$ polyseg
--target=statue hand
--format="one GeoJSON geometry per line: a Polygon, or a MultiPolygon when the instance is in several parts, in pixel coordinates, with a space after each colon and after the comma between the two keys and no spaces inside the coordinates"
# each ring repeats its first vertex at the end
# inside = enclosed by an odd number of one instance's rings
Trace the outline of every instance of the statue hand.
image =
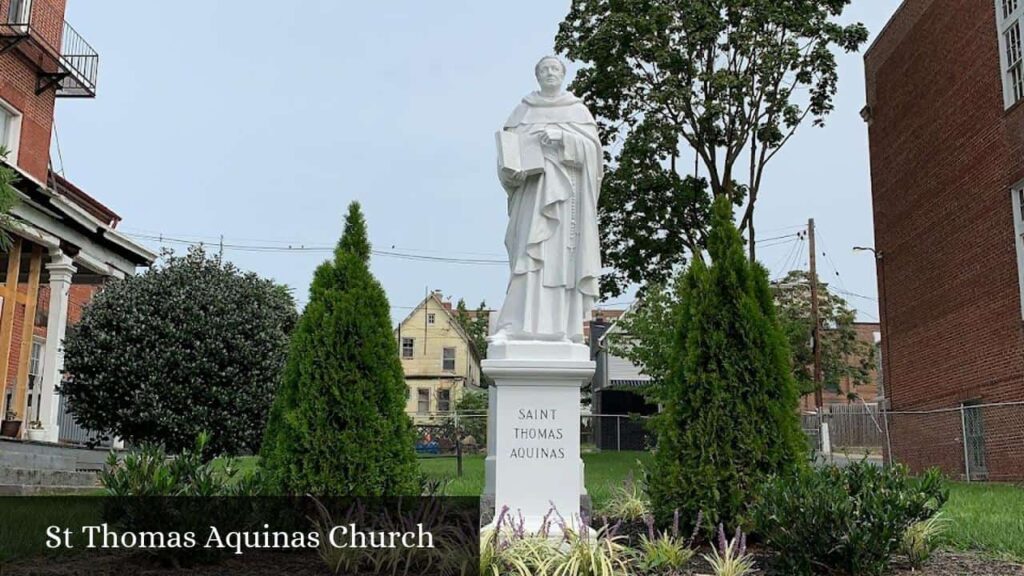
{"type": "Polygon", "coordinates": [[[549,128],[540,134],[540,141],[543,146],[554,147],[561,145],[563,138],[563,133],[561,130],[549,128]]]}
{"type": "Polygon", "coordinates": [[[524,173],[519,172],[511,175],[502,170],[499,170],[499,179],[503,185],[508,188],[516,188],[520,186],[524,183],[526,177],[524,173]]]}

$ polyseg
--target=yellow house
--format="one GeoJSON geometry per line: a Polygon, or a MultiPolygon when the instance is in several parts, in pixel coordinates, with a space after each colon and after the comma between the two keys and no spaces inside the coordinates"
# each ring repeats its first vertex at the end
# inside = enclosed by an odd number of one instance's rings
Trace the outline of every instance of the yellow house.
{"type": "Polygon", "coordinates": [[[443,301],[438,293],[434,292],[427,297],[399,325],[396,331],[399,347],[399,352],[405,375],[405,379],[410,391],[406,409],[416,422],[427,422],[437,420],[451,412],[467,389],[478,390],[480,385],[480,357],[470,339],[455,318],[450,302],[443,301]]]}

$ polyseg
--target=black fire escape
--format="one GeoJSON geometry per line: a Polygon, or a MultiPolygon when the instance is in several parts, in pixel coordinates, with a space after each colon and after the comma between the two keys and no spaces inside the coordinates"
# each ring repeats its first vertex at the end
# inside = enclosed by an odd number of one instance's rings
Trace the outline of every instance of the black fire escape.
{"type": "Polygon", "coordinates": [[[99,55],[64,19],[62,15],[46,0],[0,0],[0,55],[14,50],[35,69],[37,75],[36,94],[41,94],[53,88],[57,97],[95,97],[99,55]]]}

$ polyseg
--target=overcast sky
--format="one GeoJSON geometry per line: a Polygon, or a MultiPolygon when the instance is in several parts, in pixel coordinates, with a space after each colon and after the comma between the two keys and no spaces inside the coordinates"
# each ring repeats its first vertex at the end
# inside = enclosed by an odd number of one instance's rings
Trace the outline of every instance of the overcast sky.
{"type": "MultiPolygon", "coordinates": [[[[524,94],[534,89],[533,63],[552,50],[553,36],[568,7],[568,0],[493,1],[463,0],[365,2],[326,0],[181,0],[174,2],[126,0],[69,0],[67,19],[101,54],[97,99],[60,101],[56,112],[60,157],[54,145],[54,165],[71,180],[121,215],[123,232],[217,243],[223,234],[226,257],[241,267],[290,285],[299,303],[305,303],[312,271],[329,253],[313,251],[255,251],[252,246],[332,247],[340,235],[346,206],[354,199],[363,204],[374,249],[431,257],[503,260],[506,199],[495,177],[493,133],[524,94]]],[[[871,254],[851,252],[853,245],[873,245],[866,124],[858,116],[864,103],[863,54],[841,55],[837,106],[824,129],[805,125],[768,167],[756,211],[760,239],[792,234],[814,216],[820,239],[819,275],[847,293],[861,320],[877,320],[875,268],[871,254]]],[[[371,267],[388,292],[396,322],[421,300],[427,287],[468,302],[501,305],[507,278],[506,265],[428,262],[376,255],[371,267]]],[[[759,250],[759,257],[775,276],[807,264],[807,248],[785,237],[759,250]]],[[[854,0],[843,20],[864,22],[874,38],[899,4],[899,0],[854,0]]],[[[145,245],[158,249],[160,240],[139,239],[145,245]]]]}

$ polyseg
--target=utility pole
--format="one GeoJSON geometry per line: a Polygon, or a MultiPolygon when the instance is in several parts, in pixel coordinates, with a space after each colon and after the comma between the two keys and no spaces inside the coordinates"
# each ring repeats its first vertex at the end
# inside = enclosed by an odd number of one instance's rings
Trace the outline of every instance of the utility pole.
{"type": "Polygon", "coordinates": [[[809,252],[809,265],[811,300],[811,310],[812,320],[814,324],[813,329],[814,382],[815,386],[815,404],[820,413],[823,406],[822,379],[821,354],[821,323],[819,315],[818,284],[818,277],[816,271],[815,244],[815,226],[814,219],[810,218],[808,222],[809,252]]]}

